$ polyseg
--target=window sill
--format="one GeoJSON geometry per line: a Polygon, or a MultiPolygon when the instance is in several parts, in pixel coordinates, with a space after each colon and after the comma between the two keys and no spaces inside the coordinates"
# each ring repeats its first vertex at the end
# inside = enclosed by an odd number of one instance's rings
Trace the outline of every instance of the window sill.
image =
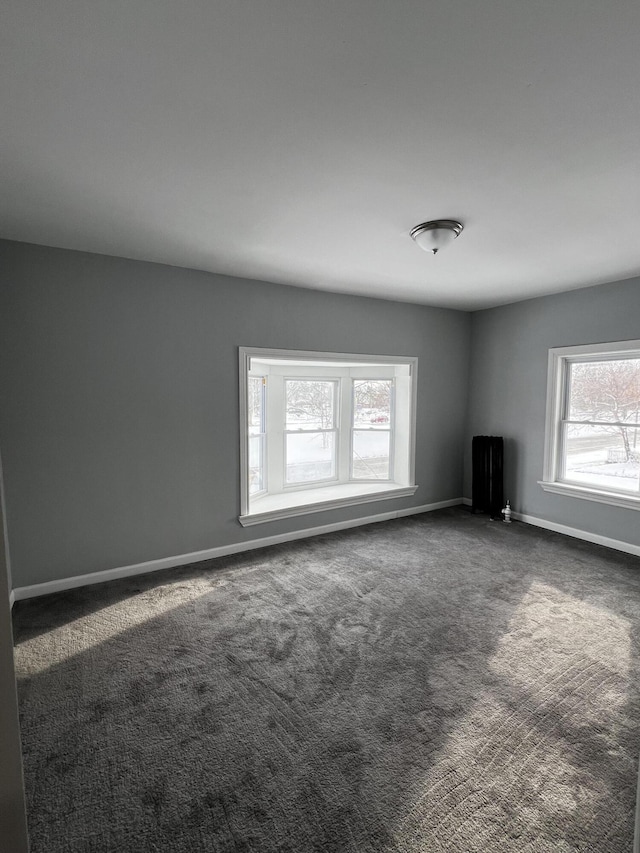
{"type": "Polygon", "coordinates": [[[640,510],[640,496],[616,494],[587,487],[558,482],[539,481],[539,484],[545,491],[556,494],[564,495],[630,509],[640,510]]]}
{"type": "Polygon", "coordinates": [[[395,483],[373,483],[369,484],[357,483],[349,483],[289,493],[262,496],[251,501],[253,505],[248,514],[239,516],[240,523],[244,527],[271,521],[295,517],[306,514],[363,504],[376,501],[405,497],[414,495],[419,486],[401,486],[395,483]]]}

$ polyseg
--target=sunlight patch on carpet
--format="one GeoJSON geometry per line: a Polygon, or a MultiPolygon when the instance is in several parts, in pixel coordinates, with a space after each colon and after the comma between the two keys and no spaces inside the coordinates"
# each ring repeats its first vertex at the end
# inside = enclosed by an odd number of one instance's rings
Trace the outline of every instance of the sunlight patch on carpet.
{"type": "Polygon", "coordinates": [[[132,599],[127,597],[115,603],[51,629],[44,634],[17,643],[14,651],[16,678],[26,678],[46,672],[54,667],[126,633],[129,637],[131,632],[148,622],[211,593],[211,588],[195,584],[169,584],[150,589],[132,599]]]}
{"type": "Polygon", "coordinates": [[[426,775],[411,807],[395,830],[393,853],[416,853],[455,850],[513,850],[516,840],[525,849],[535,842],[535,850],[561,853],[576,850],[571,828],[601,822],[609,809],[613,826],[616,794],[594,773],[593,754],[603,750],[615,758],[631,663],[630,622],[611,611],[571,596],[547,584],[534,582],[516,609],[488,664],[488,673],[471,712],[462,717],[449,734],[439,758],[426,775]],[[566,828],[566,840],[558,842],[566,828]]]}

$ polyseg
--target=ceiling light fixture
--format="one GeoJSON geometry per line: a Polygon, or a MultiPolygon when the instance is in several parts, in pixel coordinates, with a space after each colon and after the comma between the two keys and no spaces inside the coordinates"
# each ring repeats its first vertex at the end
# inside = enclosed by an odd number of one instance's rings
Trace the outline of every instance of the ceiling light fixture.
{"type": "Polygon", "coordinates": [[[459,236],[463,229],[462,223],[454,220],[443,219],[422,223],[416,226],[411,230],[410,235],[414,240],[424,251],[431,252],[435,255],[438,251],[446,246],[459,236]]]}

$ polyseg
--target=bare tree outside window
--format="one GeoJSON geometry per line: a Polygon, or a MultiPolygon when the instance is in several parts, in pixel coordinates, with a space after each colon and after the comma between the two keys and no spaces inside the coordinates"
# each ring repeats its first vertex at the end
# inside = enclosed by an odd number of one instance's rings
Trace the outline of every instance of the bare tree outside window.
{"type": "Polygon", "coordinates": [[[333,380],[297,379],[286,379],[285,384],[286,417],[285,430],[285,483],[290,484],[316,482],[335,478],[337,459],[336,403],[338,383],[333,380]]]}
{"type": "Polygon", "coordinates": [[[568,391],[565,417],[563,421],[563,479],[581,484],[617,491],[638,493],[640,486],[640,358],[617,358],[570,362],[568,366],[568,391]]]}
{"type": "Polygon", "coordinates": [[[389,422],[391,411],[391,380],[359,380],[354,382],[354,418],[356,422],[377,422],[382,423],[384,417],[389,422]]]}
{"type": "Polygon", "coordinates": [[[287,429],[295,429],[301,427],[308,429],[332,429],[334,425],[335,391],[335,382],[331,381],[309,380],[296,380],[288,379],[286,383],[286,397],[287,429]]]}
{"type": "Polygon", "coordinates": [[[624,453],[624,461],[631,461],[638,445],[638,427],[640,419],[640,359],[620,359],[622,360],[584,363],[576,363],[571,366],[570,387],[570,408],[569,419],[575,421],[600,422],[603,431],[621,437],[624,453]]]}

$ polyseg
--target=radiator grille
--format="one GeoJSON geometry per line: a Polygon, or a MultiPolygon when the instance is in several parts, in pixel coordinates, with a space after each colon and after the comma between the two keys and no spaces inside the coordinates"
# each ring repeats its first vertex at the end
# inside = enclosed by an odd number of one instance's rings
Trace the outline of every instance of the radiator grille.
{"type": "Polygon", "coordinates": [[[503,438],[495,436],[474,436],[472,440],[472,512],[488,512],[492,518],[500,518],[503,501],[503,438]]]}

